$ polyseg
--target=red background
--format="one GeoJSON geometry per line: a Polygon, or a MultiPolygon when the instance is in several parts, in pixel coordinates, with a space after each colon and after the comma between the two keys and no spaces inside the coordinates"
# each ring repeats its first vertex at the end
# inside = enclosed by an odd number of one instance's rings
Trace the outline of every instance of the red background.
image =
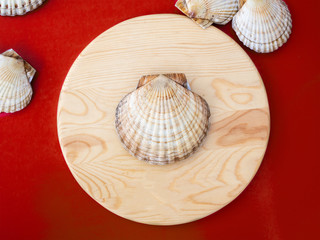
{"type": "MultiPolygon", "coordinates": [[[[319,147],[320,93],[320,40],[318,19],[320,6],[319,0],[302,1],[294,0],[285,0],[292,14],[293,24],[293,32],[288,42],[276,52],[268,54],[258,54],[244,47],[246,51],[256,65],[264,81],[269,99],[271,114],[271,134],[268,148],[263,162],[255,178],[244,192],[230,204],[213,215],[192,223],[168,227],[151,226],[132,222],[117,216],[106,210],[88,196],[80,187],[71,175],[63,158],[58,141],[56,123],[56,115],[59,93],[66,75],[73,62],[86,45],[104,31],[123,20],[147,14],[168,13],[181,13],[174,6],[175,0],[110,0],[106,1],[96,0],[49,0],[37,10],[22,17],[0,17],[0,53],[12,47],[39,71],[33,82],[34,96],[29,106],[22,111],[12,114],[0,114],[0,239],[60,239],[158,239],[320,239],[320,187],[319,173],[320,167],[319,147]]],[[[241,45],[229,24],[218,27],[241,45]]]]}

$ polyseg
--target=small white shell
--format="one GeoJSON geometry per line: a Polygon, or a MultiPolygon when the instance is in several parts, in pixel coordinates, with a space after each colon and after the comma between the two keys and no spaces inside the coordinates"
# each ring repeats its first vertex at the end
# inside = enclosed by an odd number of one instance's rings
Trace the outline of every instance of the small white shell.
{"type": "Polygon", "coordinates": [[[186,79],[184,74],[166,74],[164,75],[150,75],[141,79],[136,90],[126,95],[120,102],[116,110],[116,119],[115,123],[116,129],[121,141],[130,154],[140,159],[152,164],[163,165],[185,159],[197,149],[207,134],[209,123],[210,111],[208,105],[204,99],[186,88],[186,79]]]}
{"type": "Polygon", "coordinates": [[[41,5],[46,0],[0,0],[0,15],[3,16],[8,16],[23,15],[35,9],[41,5]]]}
{"type": "Polygon", "coordinates": [[[36,71],[33,67],[22,59],[15,51],[11,49],[1,54],[0,55],[0,112],[12,113],[20,110],[27,106],[31,100],[33,91],[30,83],[36,71]]]}
{"type": "Polygon", "coordinates": [[[232,22],[232,26],[240,40],[242,41],[244,45],[257,52],[262,53],[268,53],[276,50],[284,44],[288,39],[291,33],[292,23],[290,12],[286,4],[281,0],[247,0],[242,7],[234,17],[232,22]]]}
{"type": "Polygon", "coordinates": [[[186,15],[189,17],[203,28],[205,29],[214,23],[223,25],[228,23],[236,13],[238,9],[238,0],[178,0],[175,6],[186,15]]]}

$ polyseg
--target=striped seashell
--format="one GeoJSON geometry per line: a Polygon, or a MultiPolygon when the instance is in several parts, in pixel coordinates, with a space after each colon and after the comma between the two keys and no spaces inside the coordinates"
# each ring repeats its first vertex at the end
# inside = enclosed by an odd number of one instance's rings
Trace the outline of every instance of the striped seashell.
{"type": "Polygon", "coordinates": [[[247,0],[239,11],[234,17],[232,22],[232,26],[240,40],[242,41],[244,45],[257,52],[262,53],[267,53],[275,51],[287,41],[291,33],[292,24],[291,15],[287,6],[283,0],[247,0]]]}
{"type": "Polygon", "coordinates": [[[238,0],[178,0],[175,6],[186,15],[193,20],[203,28],[205,29],[214,23],[223,25],[228,23],[236,13],[238,10],[238,0]]]}
{"type": "Polygon", "coordinates": [[[197,150],[207,134],[209,123],[210,111],[208,105],[204,99],[186,88],[187,82],[184,74],[163,74],[158,75],[150,75],[141,78],[136,90],[126,95],[117,106],[115,123],[116,129],[121,141],[126,149],[134,156],[151,164],[163,165],[175,162],[186,158],[197,150]]]}
{"type": "Polygon", "coordinates": [[[3,16],[10,16],[23,15],[39,7],[45,0],[0,0],[0,15],[3,16]]]}
{"type": "Polygon", "coordinates": [[[24,108],[28,105],[31,100],[33,92],[30,82],[31,82],[36,72],[34,68],[29,64],[22,59],[15,51],[11,49],[1,54],[0,55],[0,112],[12,113],[20,110],[24,108]]]}

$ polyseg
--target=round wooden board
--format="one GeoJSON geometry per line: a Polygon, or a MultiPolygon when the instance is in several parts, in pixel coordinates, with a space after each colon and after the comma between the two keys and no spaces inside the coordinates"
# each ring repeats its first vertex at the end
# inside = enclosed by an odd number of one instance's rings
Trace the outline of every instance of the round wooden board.
{"type": "Polygon", "coordinates": [[[229,37],[214,27],[204,30],[184,16],[169,14],[143,16],[128,20],[117,25],[100,35],[82,52],[73,65],[62,88],[58,108],[58,133],[63,154],[72,173],[83,189],[94,199],[103,206],[114,213],[125,218],[142,223],[164,225],[181,224],[202,218],[222,208],[238,196],[253,178],[263,158],[268,141],[270,126],[268,102],[263,82],[253,63],[243,50],[229,37]],[[141,75],[160,73],[176,73],[185,73],[192,90],[206,99],[212,112],[210,130],[201,148],[193,155],[184,161],[164,166],[150,165],[131,156],[122,146],[114,126],[116,106],[124,95],[135,89],[141,75]]]}

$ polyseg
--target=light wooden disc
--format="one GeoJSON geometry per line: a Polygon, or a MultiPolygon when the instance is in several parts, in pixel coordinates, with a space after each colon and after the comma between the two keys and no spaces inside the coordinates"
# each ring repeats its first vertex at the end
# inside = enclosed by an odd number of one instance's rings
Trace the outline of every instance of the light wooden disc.
{"type": "Polygon", "coordinates": [[[97,37],[80,55],[72,66],[61,91],[58,109],[58,131],[61,148],[69,168],[80,185],[90,196],[107,209],[118,215],[141,223],[165,225],[185,223],[202,218],[220,209],[237,197],[253,178],[263,158],[268,141],[270,125],[267,95],[261,78],[254,65],[244,51],[229,37],[214,27],[204,30],[182,15],[162,14],[139,17],[120,23],[97,37]],[[202,146],[194,155],[180,162],[164,166],[150,165],[131,156],[122,146],[114,126],[116,106],[124,95],[134,90],[141,76],[155,73],[185,73],[192,90],[206,99],[210,107],[212,115],[209,133],[202,146]]]}

